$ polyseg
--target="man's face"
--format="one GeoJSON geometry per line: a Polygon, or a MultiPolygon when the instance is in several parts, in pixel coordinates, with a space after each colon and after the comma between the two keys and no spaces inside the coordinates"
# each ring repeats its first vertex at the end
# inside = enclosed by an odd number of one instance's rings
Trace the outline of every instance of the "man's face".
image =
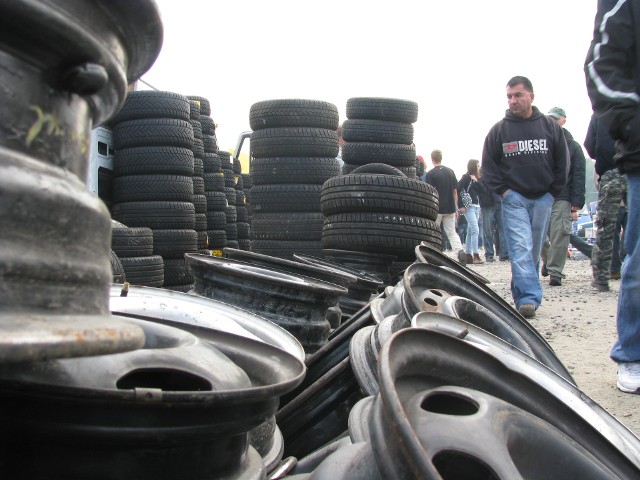
{"type": "Polygon", "coordinates": [[[519,84],[511,88],[508,85],[506,90],[509,110],[515,115],[522,118],[528,118],[533,113],[532,104],[534,98],[534,94],[526,90],[523,84],[519,84]]]}

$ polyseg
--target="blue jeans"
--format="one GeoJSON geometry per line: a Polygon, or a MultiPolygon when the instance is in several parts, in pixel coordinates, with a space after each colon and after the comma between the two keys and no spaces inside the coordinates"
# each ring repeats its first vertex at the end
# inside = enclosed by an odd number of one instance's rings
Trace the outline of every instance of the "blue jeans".
{"type": "MultiPolygon", "coordinates": [[[[637,214],[628,214],[624,236],[624,244],[626,252],[626,256],[622,267],[621,284],[618,301],[617,322],[618,339],[613,346],[610,355],[615,362],[640,362],[640,294],[640,234],[640,220],[637,214]]],[[[629,212],[637,212],[640,207],[640,173],[635,172],[626,174],[628,188],[627,193],[627,203],[629,212]]]]}
{"type": "Polygon", "coordinates": [[[468,225],[466,235],[465,250],[467,254],[478,253],[479,221],[480,207],[475,205],[471,205],[466,210],[464,215],[468,225]]]}
{"type": "Polygon", "coordinates": [[[508,247],[512,273],[511,292],[517,309],[523,304],[534,304],[537,310],[542,301],[542,289],[539,279],[539,263],[543,242],[546,236],[554,198],[548,193],[536,199],[529,199],[510,189],[502,199],[503,221],[504,232],[508,247]]]}
{"type": "Polygon", "coordinates": [[[508,257],[506,241],[504,237],[504,234],[502,222],[502,206],[500,202],[492,206],[482,207],[481,212],[483,222],[484,244],[485,252],[487,257],[492,257],[495,255],[494,242],[494,220],[497,233],[499,237],[500,252],[498,252],[499,256],[503,258],[508,257]]]}

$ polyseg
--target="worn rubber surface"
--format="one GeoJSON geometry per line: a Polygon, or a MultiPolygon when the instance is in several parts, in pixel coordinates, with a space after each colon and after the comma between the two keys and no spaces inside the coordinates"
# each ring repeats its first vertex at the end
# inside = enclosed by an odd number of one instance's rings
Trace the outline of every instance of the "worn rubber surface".
{"type": "Polygon", "coordinates": [[[336,130],[307,127],[284,127],[280,128],[270,128],[254,131],[251,137],[251,148],[253,157],[330,157],[334,158],[339,154],[338,137],[336,130]]]}
{"type": "Polygon", "coordinates": [[[339,161],[335,158],[303,157],[275,157],[271,158],[256,158],[252,160],[251,170],[253,185],[293,183],[321,184],[328,179],[332,177],[340,174],[340,168],[339,161]]]}
{"type": "Polygon", "coordinates": [[[418,118],[418,103],[410,100],[379,97],[354,97],[347,100],[346,109],[346,115],[348,119],[372,119],[412,123],[416,122],[418,118]]]}
{"type": "Polygon", "coordinates": [[[333,104],[324,101],[304,99],[277,99],[257,102],[251,106],[249,114],[250,126],[253,131],[257,130],[276,127],[316,127],[337,130],[339,122],[338,108],[333,104]]]}

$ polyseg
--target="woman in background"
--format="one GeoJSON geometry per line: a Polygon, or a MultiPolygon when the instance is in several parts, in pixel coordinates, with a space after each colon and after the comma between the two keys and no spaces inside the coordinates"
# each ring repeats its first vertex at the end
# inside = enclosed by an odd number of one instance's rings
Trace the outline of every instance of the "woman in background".
{"type": "Polygon", "coordinates": [[[481,176],[480,165],[480,160],[470,159],[467,164],[467,172],[463,175],[458,183],[458,199],[459,213],[464,215],[468,225],[466,235],[466,264],[481,264],[485,262],[480,258],[478,248],[480,208],[479,195],[480,185],[478,181],[481,176]],[[471,198],[471,205],[467,208],[464,207],[461,198],[462,191],[468,192],[471,198]]]}

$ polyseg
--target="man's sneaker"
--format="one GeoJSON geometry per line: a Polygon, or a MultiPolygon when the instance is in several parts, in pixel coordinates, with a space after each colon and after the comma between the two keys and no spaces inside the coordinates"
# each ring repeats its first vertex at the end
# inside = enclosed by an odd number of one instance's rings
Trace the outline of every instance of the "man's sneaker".
{"type": "Polygon", "coordinates": [[[614,271],[610,272],[610,279],[613,280],[619,280],[621,277],[621,272],[619,271],[614,271]]]}
{"type": "Polygon", "coordinates": [[[595,280],[591,282],[591,286],[594,287],[597,291],[602,292],[606,292],[610,290],[610,288],[608,284],[598,283],[597,284],[595,280]]]}
{"type": "Polygon", "coordinates": [[[485,256],[485,262],[489,263],[494,262],[494,257],[492,256],[485,256]]]}
{"type": "Polygon", "coordinates": [[[543,263],[541,269],[541,274],[544,278],[545,277],[549,276],[548,270],[547,269],[546,264],[543,263]]]}
{"type": "Polygon", "coordinates": [[[617,386],[619,390],[628,393],[640,393],[640,362],[618,363],[617,382],[617,386]]]}
{"type": "Polygon", "coordinates": [[[466,252],[462,249],[457,252],[458,261],[463,265],[466,265],[466,252]]]}
{"type": "Polygon", "coordinates": [[[518,309],[518,311],[523,317],[528,318],[533,318],[535,315],[535,305],[533,304],[522,304],[518,309]]]}
{"type": "Polygon", "coordinates": [[[560,286],[562,285],[562,281],[561,277],[551,276],[549,283],[550,286],[560,286]]]}

